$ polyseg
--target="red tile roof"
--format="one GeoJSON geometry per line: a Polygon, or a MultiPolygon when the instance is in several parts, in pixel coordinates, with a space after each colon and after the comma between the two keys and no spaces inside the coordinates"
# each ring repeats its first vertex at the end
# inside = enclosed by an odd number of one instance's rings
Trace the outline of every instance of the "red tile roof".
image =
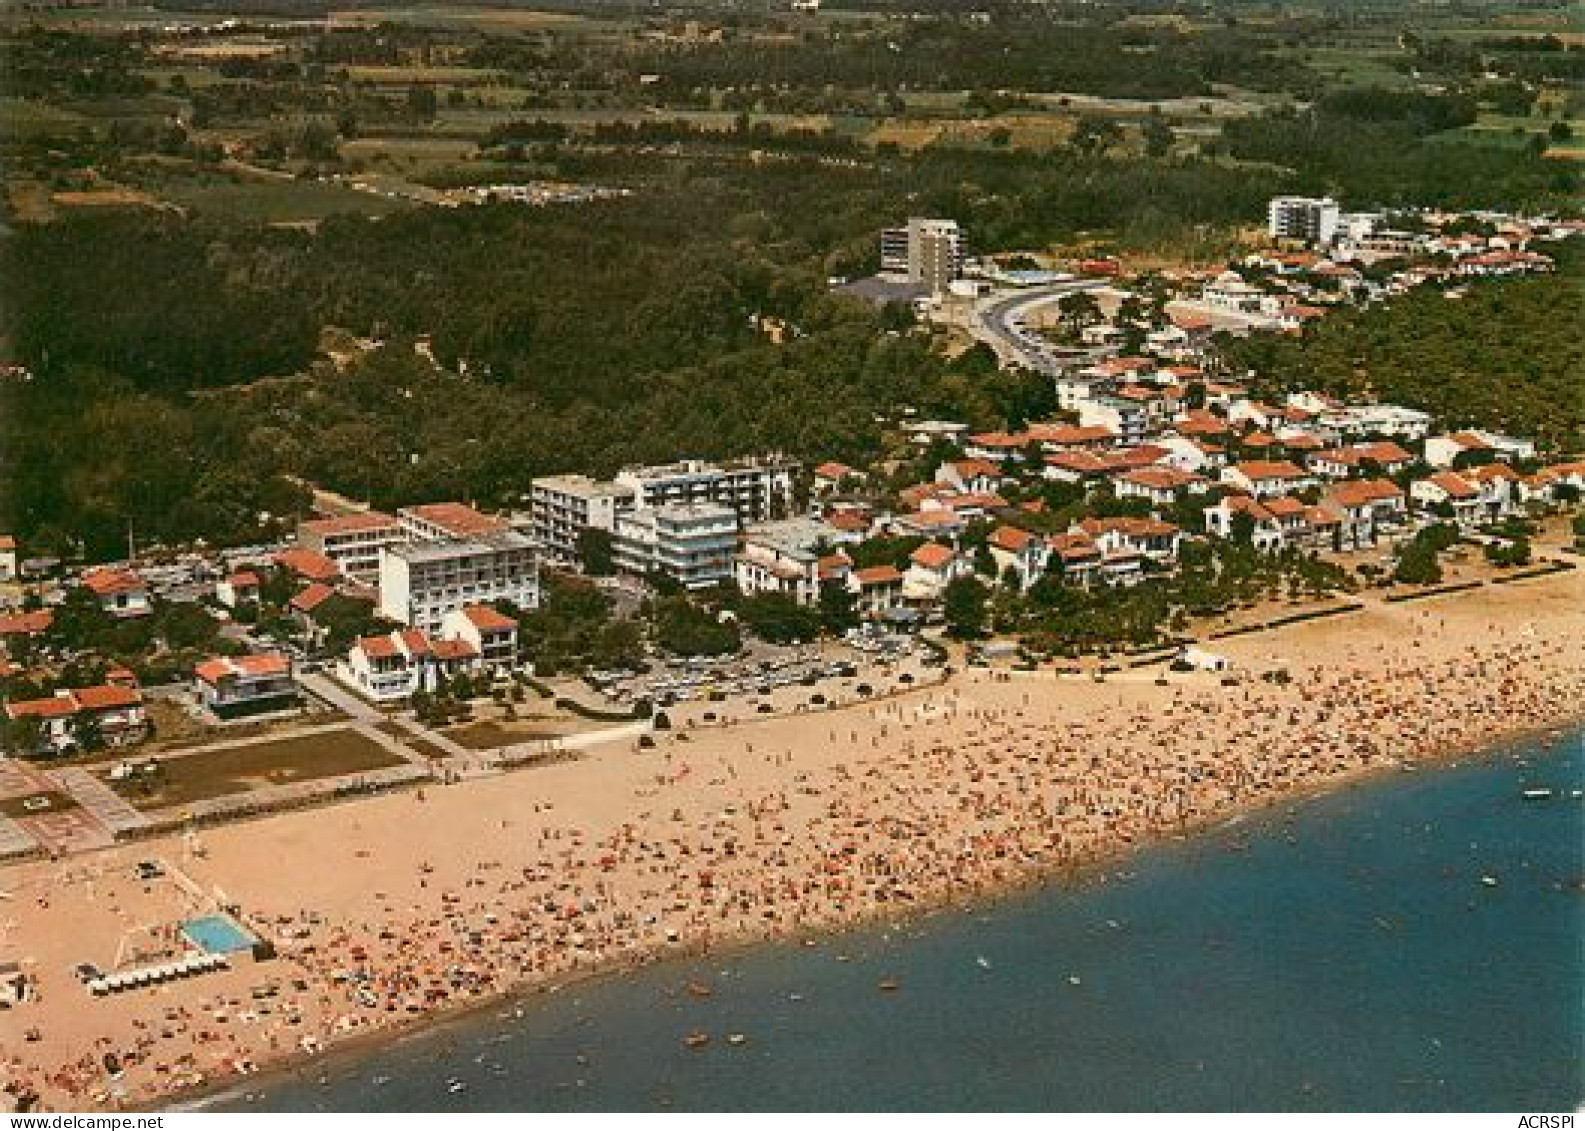
{"type": "Polygon", "coordinates": [[[53,623],[53,613],[48,608],[32,611],[0,616],[0,636],[17,635],[33,635],[47,631],[53,623]]]}
{"type": "Polygon", "coordinates": [[[373,510],[301,522],[298,527],[299,537],[306,533],[322,537],[329,535],[376,531],[384,529],[399,530],[397,519],[389,515],[373,510]]]}
{"type": "Polygon", "coordinates": [[[992,546],[1013,553],[1018,553],[1026,549],[1033,540],[1033,536],[1028,532],[1018,528],[1009,526],[999,526],[990,535],[988,541],[992,546]]]}
{"type": "Polygon", "coordinates": [[[879,585],[896,584],[902,580],[902,574],[896,567],[889,565],[882,565],[853,571],[852,576],[864,587],[879,585]]]}
{"type": "Polygon", "coordinates": [[[112,568],[103,568],[89,571],[82,576],[82,583],[100,597],[123,593],[146,591],[146,585],[136,573],[128,569],[112,568]]]}
{"type": "Polygon", "coordinates": [[[440,639],[433,642],[431,648],[432,653],[436,659],[443,661],[469,659],[479,655],[478,651],[468,640],[458,639],[440,639]]]}
{"type": "Polygon", "coordinates": [[[134,688],[103,685],[73,690],[71,694],[81,710],[108,710],[136,706],[142,703],[141,694],[134,688]]]}
{"type": "Polygon", "coordinates": [[[1402,498],[1402,491],[1389,481],[1377,479],[1346,482],[1338,484],[1327,493],[1327,500],[1343,507],[1356,507],[1393,498],[1402,498]]]}
{"type": "Polygon", "coordinates": [[[1431,475],[1428,480],[1451,498],[1465,499],[1479,497],[1479,491],[1460,475],[1449,471],[1443,471],[1431,475]]]}
{"type": "Polygon", "coordinates": [[[940,569],[953,561],[956,556],[955,552],[950,548],[935,542],[927,542],[914,550],[910,556],[912,562],[926,569],[940,569]]]}
{"type": "Polygon", "coordinates": [[[363,652],[368,659],[380,659],[397,657],[400,653],[395,642],[390,636],[361,637],[357,643],[357,648],[363,652]]]}
{"type": "Polygon", "coordinates": [[[413,506],[402,509],[398,514],[414,518],[441,527],[454,536],[464,538],[504,530],[508,524],[501,519],[485,515],[473,508],[461,503],[448,502],[413,506]]]}
{"type": "Polygon", "coordinates": [[[464,617],[483,632],[516,629],[516,621],[495,609],[488,606],[475,605],[466,607],[461,610],[464,617]]]}
{"type": "Polygon", "coordinates": [[[315,581],[331,581],[339,576],[340,570],[334,561],[322,554],[298,547],[288,549],[274,554],[272,560],[278,565],[301,577],[315,581]]]}
{"type": "Polygon", "coordinates": [[[1305,473],[1297,466],[1289,461],[1251,461],[1234,465],[1230,470],[1239,472],[1252,481],[1270,479],[1295,479],[1304,478],[1305,473]]]}
{"type": "Polygon", "coordinates": [[[329,586],[316,581],[311,583],[291,598],[289,603],[292,608],[303,613],[310,614],[321,605],[335,594],[335,590],[329,586]]]}
{"type": "Polygon", "coordinates": [[[75,697],[68,693],[40,699],[15,701],[6,704],[6,713],[11,719],[26,717],[49,718],[64,718],[76,714],[79,708],[75,697]]]}
{"type": "Polygon", "coordinates": [[[289,674],[291,667],[289,659],[283,655],[275,653],[262,653],[235,657],[216,657],[199,664],[195,669],[195,675],[204,682],[214,684],[224,679],[245,677],[256,678],[289,674]]]}

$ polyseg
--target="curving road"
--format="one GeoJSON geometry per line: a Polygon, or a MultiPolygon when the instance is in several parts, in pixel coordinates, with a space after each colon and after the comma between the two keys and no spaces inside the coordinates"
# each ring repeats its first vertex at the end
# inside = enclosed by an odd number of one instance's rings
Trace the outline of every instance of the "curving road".
{"type": "Polygon", "coordinates": [[[1075,279],[1070,281],[1032,289],[996,295],[976,305],[969,321],[968,330],[976,339],[991,345],[1005,365],[1019,365],[1038,372],[1055,375],[1073,364],[1087,365],[1116,352],[1107,346],[1062,351],[1060,355],[1037,335],[1027,335],[1015,325],[1033,308],[1048,305],[1071,293],[1104,288],[1108,281],[1099,279],[1075,279]]]}

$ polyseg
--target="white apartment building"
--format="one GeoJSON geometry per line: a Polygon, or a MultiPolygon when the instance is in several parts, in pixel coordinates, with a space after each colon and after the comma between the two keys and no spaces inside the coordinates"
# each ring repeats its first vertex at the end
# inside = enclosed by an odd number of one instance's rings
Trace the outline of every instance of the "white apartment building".
{"type": "Polygon", "coordinates": [[[383,548],[408,540],[408,535],[396,518],[376,511],[368,511],[329,518],[300,522],[297,529],[299,546],[325,556],[334,562],[343,574],[356,580],[372,584],[378,576],[380,552],[383,548]]]}
{"type": "Polygon", "coordinates": [[[634,509],[636,489],[627,484],[596,480],[584,475],[567,474],[535,478],[531,485],[531,511],[533,535],[544,553],[559,560],[570,561],[576,558],[578,537],[584,529],[593,528],[614,532],[618,516],[634,509]]]}
{"type": "Polygon", "coordinates": [[[1268,207],[1268,234],[1273,239],[1292,239],[1323,246],[1332,244],[1338,235],[1341,219],[1341,208],[1332,198],[1314,198],[1294,196],[1279,196],[1270,201],[1268,207]]]}
{"type": "Polygon", "coordinates": [[[625,468],[614,477],[615,485],[633,490],[635,509],[652,508],[670,504],[712,503],[732,508],[741,523],[764,521],[791,513],[796,462],[778,453],[715,463],[692,460],[663,465],[625,468]]]}
{"type": "Polygon", "coordinates": [[[728,506],[710,502],[672,503],[637,510],[618,516],[613,544],[614,563],[620,570],[642,575],[658,571],[691,588],[705,588],[732,577],[732,561],[737,542],[738,520],[736,512],[728,506]]]}
{"type": "Polygon", "coordinates": [[[525,609],[539,605],[537,558],[532,540],[512,530],[499,530],[472,538],[442,542],[416,542],[383,548],[379,571],[380,614],[428,633],[439,631],[447,614],[467,606],[507,600],[525,609]]]}

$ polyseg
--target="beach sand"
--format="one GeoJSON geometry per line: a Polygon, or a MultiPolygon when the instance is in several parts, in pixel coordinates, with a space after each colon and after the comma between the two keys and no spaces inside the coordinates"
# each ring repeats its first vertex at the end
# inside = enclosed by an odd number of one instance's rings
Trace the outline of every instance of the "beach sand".
{"type": "Polygon", "coordinates": [[[1585,699],[1585,570],[1330,617],[1217,643],[1244,676],[1234,687],[1206,674],[1160,676],[1159,667],[1094,679],[967,669],[947,682],[876,703],[716,727],[659,732],[654,750],[613,744],[576,761],[203,830],[197,855],[180,836],[0,870],[0,961],[17,960],[38,979],[39,998],[0,1015],[0,1083],[54,1111],[155,1104],[186,1089],[233,1080],[268,1063],[392,1029],[505,992],[688,951],[819,930],[989,894],[1214,819],[1371,773],[1468,750],[1578,719],[1585,699]],[[168,926],[197,905],[171,881],[138,882],[133,864],[162,858],[277,944],[279,959],[95,1000],[70,973],[75,962],[114,963],[119,946],[170,947],[168,926]],[[1289,683],[1259,678],[1282,669],[1289,683]]]}

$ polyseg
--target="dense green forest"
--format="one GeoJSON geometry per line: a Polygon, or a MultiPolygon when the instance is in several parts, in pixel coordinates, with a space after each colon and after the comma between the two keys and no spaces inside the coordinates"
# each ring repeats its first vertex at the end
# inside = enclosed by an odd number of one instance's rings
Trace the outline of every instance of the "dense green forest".
{"type": "MultiPolygon", "coordinates": [[[[865,14],[804,16],[763,5],[662,7],[612,0],[593,22],[509,32],[424,20],[279,32],[278,50],[183,58],[184,38],[145,28],[97,34],[18,25],[0,38],[0,81],[22,127],[2,142],[9,190],[0,219],[0,358],[33,374],[0,382],[0,526],[41,550],[114,555],[131,524],[144,540],[246,540],[301,511],[308,480],[386,505],[451,496],[513,506],[534,474],[573,469],[605,474],[625,462],[785,448],[804,458],[864,461],[881,453],[885,420],[905,408],[993,427],[1050,411],[1049,383],[999,371],[983,349],[950,361],[904,309],[877,310],[832,293],[827,280],[874,269],[877,229],[920,213],[957,218],[976,252],[1085,247],[1215,263],[1277,192],[1334,192],[1350,207],[1409,204],[1538,209],[1573,206],[1578,165],[1544,156],[1542,137],[1561,103],[1540,84],[1575,74],[1579,50],[1539,35],[1511,35],[1472,52],[1445,36],[1397,36],[1396,14],[1139,3],[961,6],[850,0],[865,14]],[[373,169],[417,187],[551,178],[625,187],[631,195],[566,207],[426,208],[355,192],[325,177],[373,169]],[[1303,56],[1312,39],[1386,29],[1399,41],[1394,65],[1438,76],[1420,91],[1325,79],[1303,56]],[[876,131],[1006,116],[1049,117],[1043,141],[1015,145],[1009,132],[944,134],[915,150],[876,131]],[[1527,143],[1492,145],[1463,132],[1493,107],[1541,123],[1527,143]],[[271,227],[237,200],[338,200],[303,225],[271,227]],[[333,365],[320,349],[327,326],[386,344],[333,365]],[[1067,90],[1114,98],[1188,96],[1181,106],[1071,107],[1067,90]],[[58,207],[58,194],[144,195],[140,210],[58,207]]],[[[1579,414],[1548,415],[1579,371],[1577,270],[1561,278],[1474,289],[1460,305],[1420,293],[1399,306],[1331,319],[1301,342],[1263,339],[1231,346],[1235,361],[1280,378],[1347,386],[1362,355],[1381,393],[1563,440],[1579,414]],[[1518,378],[1511,396],[1448,392],[1493,366],[1518,378]],[[1410,356],[1417,342],[1445,363],[1439,369],[1410,356]]],[[[204,0],[245,17],[322,12],[320,0],[204,0]]],[[[1454,5],[1447,19],[1479,21],[1479,9],[1454,5]]]]}

